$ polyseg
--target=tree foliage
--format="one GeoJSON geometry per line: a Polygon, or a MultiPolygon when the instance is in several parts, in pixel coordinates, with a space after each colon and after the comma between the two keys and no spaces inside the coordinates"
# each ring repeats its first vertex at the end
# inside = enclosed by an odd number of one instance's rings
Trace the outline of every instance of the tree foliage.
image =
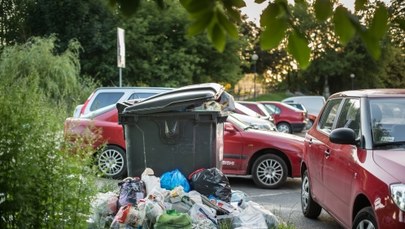
{"type": "MultiPolygon", "coordinates": [[[[388,15],[388,9],[384,4],[380,3],[373,14],[373,18],[368,24],[364,24],[344,6],[336,4],[335,0],[314,0],[315,15],[318,21],[322,21],[333,20],[335,27],[335,32],[339,38],[342,44],[346,44],[357,34],[360,36],[371,56],[378,60],[380,54],[379,43],[383,37],[387,29],[388,15]]],[[[181,0],[180,2],[189,14],[193,21],[189,28],[189,34],[197,34],[198,32],[207,31],[208,36],[218,51],[223,51],[227,37],[236,37],[235,34],[236,25],[241,22],[240,8],[247,6],[243,0],[208,0],[204,1],[196,0],[181,0]]],[[[294,15],[293,10],[293,6],[289,5],[287,0],[276,0],[269,2],[267,6],[262,12],[260,21],[261,27],[264,31],[261,35],[261,47],[266,50],[277,47],[284,37],[288,37],[288,51],[295,58],[302,68],[308,67],[310,58],[308,43],[308,38],[298,30],[296,24],[298,19],[294,15]]],[[[110,0],[111,5],[115,6],[125,14],[130,14],[138,10],[141,0],[134,1],[110,0]]],[[[362,11],[368,1],[362,0],[355,0],[355,7],[356,11],[362,11]]],[[[296,0],[294,5],[300,5],[304,7],[307,5],[306,0],[296,0]]],[[[265,0],[255,0],[255,3],[264,4],[265,0]]],[[[161,6],[164,0],[155,0],[161,6]]],[[[403,18],[401,22],[403,25],[403,18]]]]}
{"type": "Polygon", "coordinates": [[[186,29],[189,22],[186,12],[177,2],[173,1],[167,7],[164,11],[157,9],[155,5],[147,2],[146,1],[137,13],[123,21],[123,27],[126,32],[126,62],[127,66],[124,70],[124,78],[128,85],[170,86],[175,87],[196,83],[209,82],[213,81],[234,84],[241,77],[239,52],[243,43],[236,40],[229,41],[226,46],[223,53],[220,53],[212,47],[206,36],[200,35],[191,37],[186,35],[186,29]]]}
{"type": "Polygon", "coordinates": [[[25,45],[5,47],[0,59],[0,123],[0,193],[4,195],[4,202],[0,203],[0,228],[86,228],[90,205],[90,199],[94,192],[94,183],[91,169],[87,166],[91,158],[88,154],[90,149],[86,144],[82,144],[76,154],[70,154],[71,146],[64,143],[61,132],[61,120],[66,117],[65,104],[61,102],[64,96],[70,96],[81,87],[74,78],[77,74],[77,58],[69,50],[62,56],[54,55],[52,49],[54,39],[34,39],[25,45]],[[79,87],[74,90],[69,90],[73,87],[79,87]]]}

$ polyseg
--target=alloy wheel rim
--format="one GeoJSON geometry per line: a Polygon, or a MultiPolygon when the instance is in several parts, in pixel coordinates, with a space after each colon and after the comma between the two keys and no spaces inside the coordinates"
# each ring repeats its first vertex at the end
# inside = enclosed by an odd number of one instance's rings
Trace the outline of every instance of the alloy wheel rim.
{"type": "Polygon", "coordinates": [[[307,209],[309,197],[309,182],[308,177],[305,177],[303,181],[302,182],[302,187],[301,196],[302,202],[304,209],[307,209]]]}
{"type": "Polygon", "coordinates": [[[366,220],[359,221],[361,222],[357,225],[356,229],[375,229],[374,225],[373,224],[370,220],[364,219],[366,220]]]}
{"type": "Polygon", "coordinates": [[[257,176],[259,180],[263,183],[267,185],[273,185],[279,183],[283,176],[283,169],[281,165],[278,161],[274,160],[264,160],[263,162],[259,164],[257,171],[257,176]]]}
{"type": "Polygon", "coordinates": [[[289,128],[284,124],[283,124],[279,126],[278,129],[279,132],[288,133],[289,132],[289,128]]]}
{"type": "Polygon", "coordinates": [[[119,174],[122,170],[124,166],[124,159],[120,153],[117,150],[109,149],[104,151],[99,155],[98,162],[98,166],[99,168],[105,175],[109,176],[113,176],[119,174]]]}

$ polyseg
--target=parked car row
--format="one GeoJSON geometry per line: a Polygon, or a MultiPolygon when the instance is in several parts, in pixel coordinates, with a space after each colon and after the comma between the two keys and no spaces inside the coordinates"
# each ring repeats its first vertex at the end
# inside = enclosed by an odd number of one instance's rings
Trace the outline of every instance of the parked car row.
{"type": "MultiPolygon", "coordinates": [[[[254,102],[238,101],[236,113],[230,113],[224,125],[224,147],[222,169],[227,176],[250,176],[257,186],[264,188],[276,188],[282,186],[287,177],[301,177],[301,204],[303,215],[309,218],[317,218],[323,208],[345,228],[405,228],[405,163],[405,89],[372,89],[342,92],[330,96],[326,102],[323,98],[317,98],[318,102],[310,102],[309,107],[316,104],[319,110],[314,112],[311,120],[307,105],[298,98],[288,99],[283,102],[268,101],[254,102]],[[308,117],[313,124],[304,138],[290,134],[304,129],[308,117]],[[273,121],[277,129],[270,127],[273,121]],[[245,112],[249,112],[251,116],[247,116],[245,112]]],[[[118,122],[118,111],[113,104],[77,117],[68,118],[65,122],[65,135],[82,136],[88,129],[92,133],[100,133],[100,139],[94,143],[94,147],[104,146],[96,155],[98,168],[106,177],[121,178],[126,175],[126,147],[122,127],[118,122]]]]}
{"type": "MultiPolygon", "coordinates": [[[[295,135],[279,133],[276,131],[266,130],[259,130],[256,126],[246,123],[242,115],[236,114],[229,114],[224,130],[224,149],[223,170],[226,175],[236,175],[251,176],[257,185],[264,188],[276,188],[283,184],[287,177],[298,177],[304,138],[295,135]]],[[[65,122],[65,133],[74,140],[76,137],[80,137],[89,130],[96,134],[100,134],[97,141],[93,144],[95,149],[104,146],[96,155],[98,168],[105,176],[118,179],[126,176],[126,146],[122,126],[118,124],[118,112],[114,104],[76,118],[68,118],[65,122]]]]}

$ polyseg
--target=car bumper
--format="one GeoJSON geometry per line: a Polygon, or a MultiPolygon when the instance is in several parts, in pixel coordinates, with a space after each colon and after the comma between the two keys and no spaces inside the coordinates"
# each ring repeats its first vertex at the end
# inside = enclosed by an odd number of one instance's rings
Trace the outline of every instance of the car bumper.
{"type": "Polygon", "coordinates": [[[302,123],[291,123],[291,125],[293,132],[302,132],[306,126],[306,122],[302,123]]]}

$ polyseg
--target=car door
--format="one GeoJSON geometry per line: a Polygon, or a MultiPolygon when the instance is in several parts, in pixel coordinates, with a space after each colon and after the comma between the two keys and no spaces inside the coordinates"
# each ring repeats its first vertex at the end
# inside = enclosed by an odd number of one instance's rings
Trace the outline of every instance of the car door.
{"type": "Polygon", "coordinates": [[[226,174],[233,174],[242,175],[245,173],[241,169],[245,158],[243,158],[244,142],[243,137],[239,129],[230,122],[226,122],[224,129],[224,153],[222,165],[222,171],[226,174]]]}
{"type": "MultiPolygon", "coordinates": [[[[324,157],[322,170],[323,176],[323,182],[325,189],[325,196],[328,200],[324,201],[326,209],[333,209],[332,212],[336,215],[334,216],[344,222],[350,222],[351,215],[349,210],[352,182],[355,181],[356,175],[354,170],[356,167],[357,149],[356,145],[338,144],[332,143],[327,138],[324,143],[326,147],[326,151],[324,153],[324,157]]],[[[337,118],[335,126],[333,129],[344,127],[353,129],[357,135],[359,134],[360,122],[360,100],[356,98],[350,98],[344,100],[337,118]]]]}
{"type": "Polygon", "coordinates": [[[306,158],[308,170],[310,175],[311,183],[311,190],[313,197],[322,203],[325,198],[327,198],[324,191],[325,187],[323,176],[323,169],[325,161],[325,152],[328,152],[328,141],[329,135],[333,128],[340,106],[342,100],[340,99],[329,100],[325,107],[320,117],[318,124],[310,129],[307,133],[305,141],[306,158]]]}

